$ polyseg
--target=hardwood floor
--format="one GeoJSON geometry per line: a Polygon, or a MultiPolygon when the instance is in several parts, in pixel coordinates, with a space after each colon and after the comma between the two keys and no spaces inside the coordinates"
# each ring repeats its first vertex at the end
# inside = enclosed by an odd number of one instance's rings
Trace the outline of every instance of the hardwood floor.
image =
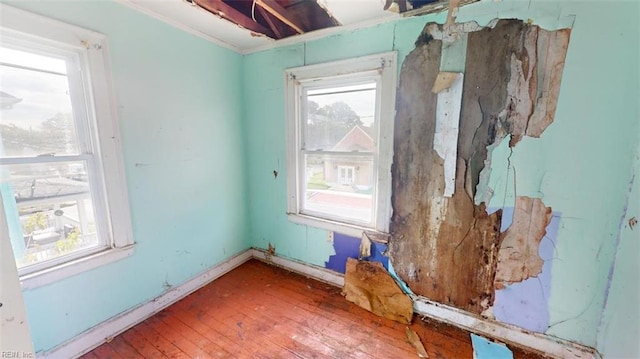
{"type": "MultiPolygon", "coordinates": [[[[350,358],[417,358],[416,350],[407,342],[404,325],[374,315],[346,301],[340,294],[340,289],[255,260],[251,260],[173,305],[83,356],[87,359],[108,358],[350,358]]],[[[431,358],[473,358],[473,353],[469,333],[458,328],[434,321],[415,318],[410,328],[417,332],[431,358]]],[[[512,347],[516,359],[542,357],[512,347]]]]}

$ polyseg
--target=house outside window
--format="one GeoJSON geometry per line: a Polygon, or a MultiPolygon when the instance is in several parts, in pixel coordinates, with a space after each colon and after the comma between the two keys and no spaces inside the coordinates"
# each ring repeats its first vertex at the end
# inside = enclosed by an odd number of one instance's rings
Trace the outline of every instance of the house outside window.
{"type": "Polygon", "coordinates": [[[35,287],[130,254],[132,238],[117,126],[107,73],[106,39],[103,35],[3,5],[0,39],[0,190],[3,219],[2,240],[10,239],[21,280],[35,287]]]}
{"type": "Polygon", "coordinates": [[[392,52],[353,59],[286,70],[287,94],[288,189],[288,214],[292,221],[351,235],[359,236],[363,230],[386,233],[391,212],[390,208],[392,147],[396,73],[396,54],[392,52]]]}
{"type": "MultiPolygon", "coordinates": [[[[351,186],[354,182],[354,176],[355,168],[352,166],[338,166],[339,178],[339,183],[340,185],[351,186]]],[[[368,184],[371,181],[367,181],[368,184]]],[[[331,166],[328,167],[331,168],[331,166]]]]}

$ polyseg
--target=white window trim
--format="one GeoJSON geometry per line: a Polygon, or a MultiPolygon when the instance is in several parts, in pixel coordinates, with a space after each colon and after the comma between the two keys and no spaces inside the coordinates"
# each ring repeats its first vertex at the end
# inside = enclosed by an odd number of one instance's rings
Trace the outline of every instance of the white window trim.
{"type": "Polygon", "coordinates": [[[384,234],[388,233],[390,219],[392,214],[391,201],[391,166],[393,158],[393,130],[394,126],[397,67],[397,52],[388,52],[368,56],[332,62],[288,69],[285,72],[286,123],[287,135],[287,212],[289,220],[295,223],[319,228],[358,237],[364,232],[376,232],[384,234]],[[343,75],[356,74],[374,70],[380,71],[380,106],[378,138],[378,166],[376,182],[377,193],[374,228],[320,218],[300,213],[299,193],[301,177],[300,162],[300,134],[299,103],[296,99],[300,96],[298,83],[305,80],[320,79],[343,75]]]}
{"type": "Polygon", "coordinates": [[[7,34],[18,34],[23,37],[33,36],[38,41],[46,40],[55,45],[82,50],[87,63],[88,74],[85,74],[84,85],[90,88],[90,96],[87,100],[89,111],[93,110],[96,128],[91,135],[96,137],[98,150],[95,154],[99,162],[97,172],[104,179],[104,195],[109,214],[105,222],[109,229],[108,248],[103,248],[96,252],[95,250],[83,257],[21,276],[22,285],[27,289],[47,284],[120,259],[132,255],[134,240],[132,230],[128,197],[115,100],[113,94],[106,36],[102,34],[12,7],[0,3],[0,36],[7,34]]]}

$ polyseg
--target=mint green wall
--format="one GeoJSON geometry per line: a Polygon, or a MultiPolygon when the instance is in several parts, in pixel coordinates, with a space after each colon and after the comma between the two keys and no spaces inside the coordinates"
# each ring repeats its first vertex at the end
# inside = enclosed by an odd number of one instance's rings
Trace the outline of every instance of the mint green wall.
{"type": "Polygon", "coordinates": [[[243,135],[241,105],[241,55],[214,45],[114,2],[99,1],[29,2],[9,2],[9,4],[100,32],[108,36],[115,92],[123,145],[124,158],[136,246],[134,256],[44,287],[25,291],[25,300],[36,351],[47,350],[109,318],[159,295],[166,290],[165,285],[178,285],[250,246],[247,233],[243,135]]]}
{"type": "MultiPolygon", "coordinates": [[[[540,139],[526,138],[514,150],[510,161],[517,171],[517,195],[539,197],[562,216],[557,242],[556,257],[552,267],[552,289],[549,301],[550,323],[549,334],[591,346],[598,346],[598,327],[601,320],[610,271],[615,254],[621,216],[629,195],[630,170],[640,131],[638,103],[639,3],[631,1],[621,2],[571,1],[486,1],[461,8],[458,21],[477,21],[483,25],[495,17],[529,19],[549,30],[573,25],[556,118],[540,139]]],[[[358,30],[345,32],[325,38],[246,55],[243,70],[248,160],[251,236],[253,246],[266,249],[269,243],[274,244],[279,255],[322,266],[334,251],[325,231],[290,223],[286,217],[286,171],[284,81],[283,70],[287,68],[393,50],[397,50],[401,63],[427,22],[444,20],[444,14],[407,19],[358,30]],[[272,170],[278,170],[280,175],[274,180],[272,170]]],[[[513,183],[507,181],[507,151],[503,145],[494,150],[490,184],[495,192],[492,205],[500,207],[513,201],[513,183]]],[[[629,310],[637,308],[637,303],[623,303],[629,310]]],[[[620,281],[636,280],[627,272],[620,281]]],[[[611,319],[606,317],[603,330],[611,319]]],[[[629,262],[621,259],[618,264],[629,262]]]]}
{"type": "Polygon", "coordinates": [[[598,333],[598,348],[605,358],[640,358],[640,307],[640,282],[638,278],[640,271],[640,222],[633,225],[632,220],[640,221],[640,143],[635,154],[632,182],[629,186],[628,201],[624,214],[620,217],[621,223],[621,228],[615,261],[615,265],[612,269],[612,279],[604,314],[598,333]]]}

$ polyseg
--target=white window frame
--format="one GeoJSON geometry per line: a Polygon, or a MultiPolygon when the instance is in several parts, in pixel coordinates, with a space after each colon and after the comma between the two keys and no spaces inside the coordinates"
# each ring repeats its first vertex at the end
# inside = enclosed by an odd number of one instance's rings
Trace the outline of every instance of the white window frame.
{"type": "Polygon", "coordinates": [[[391,211],[391,167],[393,156],[393,124],[395,113],[395,102],[397,67],[397,52],[388,52],[356,58],[289,69],[285,71],[286,94],[287,138],[287,212],[289,220],[295,223],[316,227],[358,237],[364,232],[388,233],[391,211]],[[377,160],[373,163],[376,188],[374,195],[374,217],[370,226],[354,224],[301,213],[301,202],[304,178],[302,138],[304,116],[301,101],[307,88],[315,81],[334,81],[340,85],[360,82],[364,79],[371,79],[372,75],[378,82],[376,121],[378,125],[376,142],[377,146],[377,160]]]}
{"type": "MultiPolygon", "coordinates": [[[[31,45],[47,47],[77,54],[81,75],[74,80],[70,74],[70,81],[80,81],[75,84],[84,87],[84,104],[80,104],[86,111],[84,121],[76,121],[77,131],[86,131],[90,144],[80,144],[82,157],[87,147],[94,158],[92,162],[88,162],[90,174],[98,180],[90,184],[96,206],[96,221],[101,235],[107,237],[102,240],[103,245],[86,251],[81,250],[73,255],[44,261],[19,272],[23,288],[32,288],[50,283],[132,255],[134,242],[132,230],[127,190],[115,102],[112,88],[106,36],[102,34],[5,5],[0,3],[0,41],[15,45],[16,41],[25,41],[31,45]]],[[[1,164],[12,164],[12,158],[0,160],[1,164]]],[[[63,156],[52,156],[51,161],[60,160],[63,156]]],[[[74,118],[76,115],[77,105],[74,101],[74,118]]],[[[6,240],[8,235],[2,234],[2,240],[6,240]]],[[[22,160],[15,160],[17,164],[22,160]]]]}

